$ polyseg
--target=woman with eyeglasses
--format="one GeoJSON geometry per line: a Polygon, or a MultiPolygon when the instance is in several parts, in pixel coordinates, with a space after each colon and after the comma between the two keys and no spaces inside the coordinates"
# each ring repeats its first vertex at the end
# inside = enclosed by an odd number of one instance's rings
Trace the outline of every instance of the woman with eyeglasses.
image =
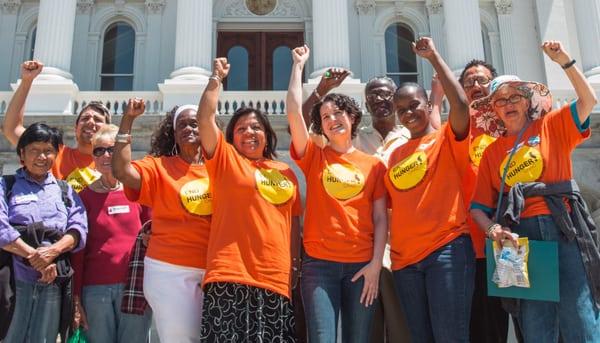
{"type": "Polygon", "coordinates": [[[598,234],[573,177],[571,154],[575,148],[590,136],[590,114],[597,102],[595,92],[559,41],[546,41],[542,46],[544,53],[564,70],[577,95],[576,101],[552,111],[552,97],[547,87],[539,83],[522,81],[514,76],[501,76],[490,82],[490,95],[474,102],[471,106],[475,110],[491,113],[504,124],[505,132],[485,150],[479,168],[478,180],[471,206],[472,217],[489,238],[499,243],[508,240],[516,244],[512,233],[534,240],[558,242],[558,264],[560,299],[559,303],[521,299],[516,311],[525,342],[557,342],[560,334],[564,342],[600,342],[600,253],[598,243],[598,234]]]}
{"type": "Polygon", "coordinates": [[[147,342],[151,320],[150,309],[143,315],[121,313],[121,303],[131,249],[143,222],[149,219],[148,210],[126,198],[121,182],[112,175],[111,163],[118,126],[106,123],[92,138],[92,155],[96,170],[101,176],[79,193],[88,214],[88,239],[85,249],[73,255],[72,260],[75,271],[74,278],[74,300],[75,304],[74,327],[83,327],[90,342],[147,342]]]}
{"type": "Polygon", "coordinates": [[[121,121],[119,132],[116,136],[112,167],[115,177],[123,183],[128,198],[152,209],[152,230],[144,262],[144,274],[143,287],[145,297],[152,309],[159,337],[162,342],[199,342],[204,293],[199,285],[202,283],[207,265],[207,252],[212,210],[212,195],[210,191],[208,175],[201,152],[200,137],[196,116],[198,107],[194,105],[177,106],[160,122],[152,137],[150,155],[140,160],[131,162],[131,144],[135,134],[132,130],[133,121],[144,113],[145,103],[143,99],[131,99],[121,121]]]}

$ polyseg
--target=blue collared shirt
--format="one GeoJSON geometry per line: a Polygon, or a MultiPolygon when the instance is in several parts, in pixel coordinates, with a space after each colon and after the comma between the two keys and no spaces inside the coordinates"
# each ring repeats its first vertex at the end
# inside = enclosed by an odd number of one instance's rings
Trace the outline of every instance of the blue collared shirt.
{"type": "MultiPolygon", "coordinates": [[[[70,187],[66,198],[71,200],[71,205],[68,209],[62,199],[62,192],[55,178],[49,171],[44,181],[39,182],[30,177],[22,167],[16,173],[11,195],[7,205],[5,194],[4,178],[0,178],[0,248],[16,240],[21,235],[9,224],[27,225],[37,222],[43,222],[46,227],[55,228],[63,232],[70,230],[75,230],[79,233],[80,239],[78,245],[73,251],[81,250],[85,245],[87,233],[87,216],[81,200],[75,191],[70,187]]],[[[40,273],[30,266],[25,264],[23,258],[14,255],[13,262],[16,280],[34,283],[41,277],[40,273]]],[[[43,242],[49,245],[51,242],[43,242]]]]}

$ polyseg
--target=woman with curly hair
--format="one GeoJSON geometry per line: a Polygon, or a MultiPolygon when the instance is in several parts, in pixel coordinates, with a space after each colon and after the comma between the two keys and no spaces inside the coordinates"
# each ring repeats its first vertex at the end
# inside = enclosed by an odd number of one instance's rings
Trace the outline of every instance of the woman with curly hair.
{"type": "Polygon", "coordinates": [[[309,55],[308,46],[293,49],[293,64],[286,105],[292,140],[290,154],[305,174],[307,185],[307,194],[303,244],[306,252],[302,265],[301,288],[307,323],[309,342],[336,342],[340,335],[343,342],[367,342],[370,334],[370,324],[374,311],[373,303],[377,296],[379,279],[387,233],[386,191],[384,185],[385,165],[380,159],[362,152],[353,146],[352,139],[355,135],[362,115],[357,103],[350,97],[334,93],[326,96],[314,105],[311,114],[312,130],[327,137],[328,144],[321,148],[312,142],[301,112],[302,91],[301,82],[303,67],[309,55]],[[340,312],[342,327],[341,335],[337,331],[340,312]]]}
{"type": "Polygon", "coordinates": [[[144,263],[144,294],[153,311],[160,339],[164,342],[199,342],[203,295],[202,290],[199,286],[203,279],[207,263],[206,257],[212,210],[212,197],[209,191],[209,180],[200,149],[200,139],[196,117],[197,107],[193,105],[177,106],[167,115],[153,134],[150,155],[138,161],[131,162],[131,129],[134,119],[143,114],[145,109],[144,99],[130,99],[115,140],[115,148],[112,167],[114,176],[123,183],[128,198],[152,209],[152,232],[144,263]]]}

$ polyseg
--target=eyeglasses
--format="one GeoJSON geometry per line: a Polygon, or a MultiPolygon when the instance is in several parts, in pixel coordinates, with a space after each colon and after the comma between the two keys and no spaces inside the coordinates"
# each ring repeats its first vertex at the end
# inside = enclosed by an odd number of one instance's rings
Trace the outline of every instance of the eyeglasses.
{"type": "Polygon", "coordinates": [[[490,83],[491,79],[488,78],[484,76],[478,76],[464,80],[463,85],[464,88],[470,88],[474,87],[476,81],[479,85],[484,86],[490,83]]]}
{"type": "Polygon", "coordinates": [[[524,98],[524,96],[519,94],[514,94],[507,98],[500,98],[494,101],[493,103],[495,107],[502,107],[506,106],[509,102],[512,104],[516,104],[524,98]]]}
{"type": "Polygon", "coordinates": [[[393,98],[394,94],[393,92],[382,92],[378,93],[371,93],[365,96],[368,101],[373,101],[379,99],[386,101],[384,100],[390,100],[393,98]]]}
{"type": "Polygon", "coordinates": [[[93,149],[93,154],[95,157],[99,157],[103,156],[107,151],[109,155],[112,155],[114,151],[114,146],[109,146],[111,147],[97,147],[93,149]]]}

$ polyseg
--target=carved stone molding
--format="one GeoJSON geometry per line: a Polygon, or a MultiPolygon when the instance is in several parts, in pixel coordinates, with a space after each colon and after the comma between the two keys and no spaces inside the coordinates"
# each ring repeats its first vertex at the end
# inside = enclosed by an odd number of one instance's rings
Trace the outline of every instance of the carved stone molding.
{"type": "Polygon", "coordinates": [[[497,11],[499,15],[510,15],[512,12],[512,0],[495,0],[495,6],[497,11]]]}
{"type": "Polygon", "coordinates": [[[77,0],[77,12],[80,14],[86,14],[90,13],[94,5],[94,0],[77,0]]]}
{"type": "Polygon", "coordinates": [[[16,13],[21,4],[21,0],[0,0],[0,10],[1,8],[3,12],[10,14],[12,14],[16,13]]]}
{"type": "Polygon", "coordinates": [[[293,0],[279,0],[274,10],[267,14],[262,16],[257,15],[251,12],[247,7],[244,0],[229,0],[227,4],[224,5],[223,17],[287,17],[285,18],[293,17],[295,18],[302,17],[302,12],[298,6],[297,1],[293,0]]]}
{"type": "Polygon", "coordinates": [[[429,15],[439,14],[442,13],[443,8],[443,4],[442,0],[427,0],[426,5],[429,15]]]}
{"type": "Polygon", "coordinates": [[[397,0],[394,4],[395,12],[397,16],[402,16],[407,5],[406,4],[404,1],[399,1],[397,0]]]}
{"type": "Polygon", "coordinates": [[[356,0],[355,3],[355,7],[357,11],[358,14],[362,14],[365,15],[375,10],[376,6],[375,0],[356,0]]]}
{"type": "Polygon", "coordinates": [[[160,14],[164,8],[166,4],[165,0],[145,0],[145,5],[150,13],[156,14],[160,14]]]}

